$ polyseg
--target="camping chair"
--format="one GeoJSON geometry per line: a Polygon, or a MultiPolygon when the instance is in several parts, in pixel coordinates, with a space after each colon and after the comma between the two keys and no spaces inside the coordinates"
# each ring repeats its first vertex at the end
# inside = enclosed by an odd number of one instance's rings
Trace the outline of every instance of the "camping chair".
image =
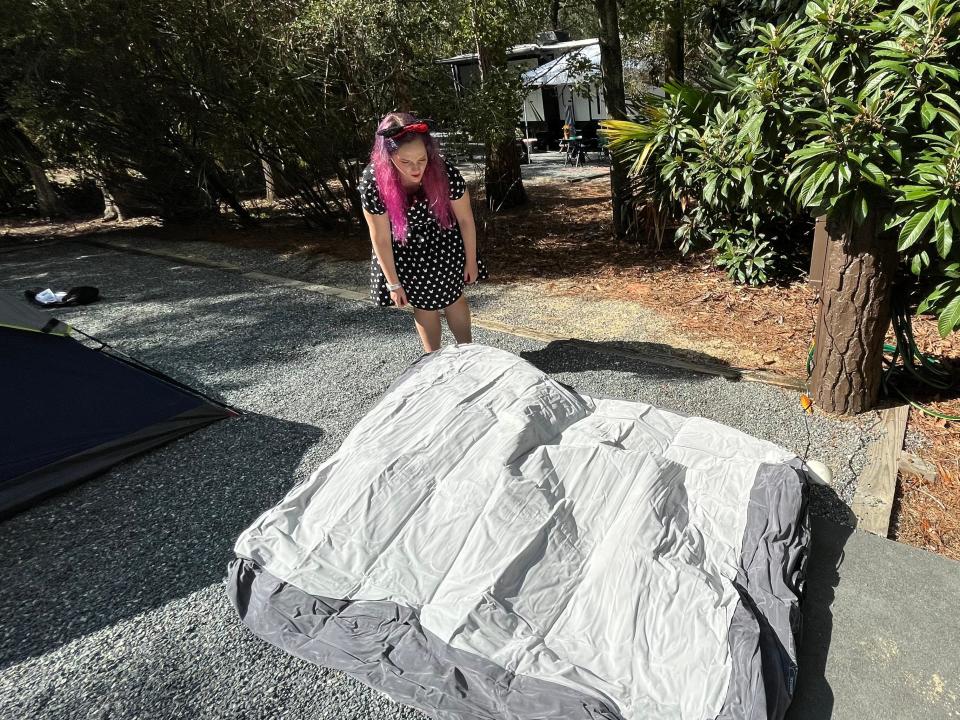
{"type": "Polygon", "coordinates": [[[585,164],[587,159],[584,147],[584,142],[582,138],[578,136],[569,138],[568,143],[564,166],[571,164],[575,167],[585,164]]]}

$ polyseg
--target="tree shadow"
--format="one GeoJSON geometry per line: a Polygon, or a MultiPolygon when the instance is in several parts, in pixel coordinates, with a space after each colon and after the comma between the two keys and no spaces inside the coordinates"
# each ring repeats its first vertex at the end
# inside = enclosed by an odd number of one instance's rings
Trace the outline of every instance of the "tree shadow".
{"type": "MultiPolygon", "coordinates": [[[[304,452],[333,444],[317,427],[261,415],[250,415],[212,426],[119,467],[104,476],[54,498],[2,524],[8,578],[0,589],[0,612],[5,613],[9,630],[0,637],[0,669],[220,581],[233,539],[290,486],[290,477],[305,474],[304,452]]],[[[328,337],[336,337],[368,307],[354,307],[306,297],[269,304],[254,283],[237,278],[237,292],[227,296],[205,286],[210,270],[170,274],[171,261],[108,263],[79,273],[74,258],[49,259],[46,270],[106,286],[106,302],[154,303],[149,313],[109,318],[110,339],[118,344],[147,348],[137,354],[178,378],[206,388],[210,377],[222,377],[224,369],[269,372],[277,361],[289,362],[328,337]],[[108,283],[137,289],[111,299],[108,283]],[[182,367],[199,368],[185,376],[182,367]]],[[[815,518],[804,610],[805,634],[799,650],[800,673],[792,718],[828,718],[834,699],[824,673],[832,635],[831,606],[839,579],[836,567],[850,530],[815,518]]],[[[662,381],[705,382],[711,378],[684,369],[649,365],[649,358],[670,348],[652,343],[574,343],[558,341],[520,355],[550,374],[591,370],[624,370],[651,375],[662,381]]],[[[216,385],[225,392],[248,381],[242,378],[216,385]]],[[[84,316],[97,313],[95,306],[74,311],[81,327],[84,316]]],[[[699,359],[724,368],[723,362],[700,353],[699,359]]]]}
{"type": "Polygon", "coordinates": [[[659,249],[640,244],[618,242],[611,233],[609,185],[601,180],[587,181],[593,173],[610,169],[608,165],[588,168],[564,168],[561,157],[559,164],[547,163],[535,165],[533,171],[524,166],[524,180],[538,179],[525,187],[529,202],[497,213],[489,211],[480,197],[474,194],[474,213],[478,229],[478,251],[490,266],[493,279],[515,281],[593,277],[604,269],[615,268],[629,274],[633,268],[659,269],[665,265],[698,267],[703,264],[702,254],[684,256],[669,242],[659,249]]]}
{"type": "Polygon", "coordinates": [[[1,523],[5,576],[0,588],[0,607],[6,631],[0,635],[0,669],[42,654],[73,640],[110,626],[220,581],[232,554],[232,542],[253,519],[292,487],[292,478],[305,476],[304,455],[324,439],[325,431],[315,426],[250,413],[241,417],[222,421],[119,465],[100,476],[38,504],[1,523]]]}
{"type": "MultiPolygon", "coordinates": [[[[172,260],[142,256],[132,263],[123,252],[85,248],[70,248],[67,253],[62,245],[55,254],[32,251],[15,260],[6,260],[4,285],[17,288],[17,293],[30,286],[66,288],[85,284],[100,288],[101,300],[89,306],[56,309],[50,314],[189,385],[222,399],[224,394],[242,387],[244,382],[223,381],[225,368],[238,377],[252,371],[268,372],[282,363],[294,363],[349,335],[357,325],[369,321],[369,314],[379,312],[365,304],[338,300],[290,288],[277,288],[231,273],[178,264],[172,260]],[[38,257],[42,257],[42,271],[37,271],[38,257]],[[215,282],[211,284],[211,272],[219,273],[215,282]]],[[[409,333],[409,328],[381,317],[376,324],[385,337],[409,333]]]]}
{"type": "Polygon", "coordinates": [[[833,633],[833,617],[831,608],[841,579],[839,570],[844,559],[844,548],[853,531],[853,527],[838,524],[820,516],[811,516],[812,542],[806,570],[807,576],[801,608],[802,618],[802,632],[797,654],[798,671],[797,684],[790,708],[785,716],[786,720],[828,720],[833,716],[834,694],[825,674],[833,633]]]}
{"type": "Polygon", "coordinates": [[[658,377],[664,380],[705,380],[712,376],[717,376],[732,380],[740,380],[740,372],[726,361],[698,351],[676,349],[667,344],[633,341],[609,341],[599,342],[570,339],[552,341],[540,350],[520,352],[522,357],[547,373],[572,372],[587,370],[624,370],[624,363],[638,363],[642,365],[655,366],[658,377]]]}
{"type": "MultiPolygon", "coordinates": [[[[0,644],[0,668],[38,655],[220,581],[235,538],[263,510],[275,503],[291,486],[291,478],[302,477],[337,448],[346,418],[383,390],[376,365],[369,369],[375,380],[347,381],[331,373],[326,348],[333,342],[363,341],[371,334],[388,341],[392,334],[414,337],[408,325],[366,306],[283,288],[274,288],[234,275],[184,266],[158,258],[136,258],[114,252],[62,247],[32,250],[4,262],[0,291],[21,296],[25,286],[96,285],[104,299],[92,305],[57,310],[53,315],[199,390],[255,412],[210,426],[115,467],[109,472],[35,506],[1,524],[0,562],[8,570],[0,590],[0,612],[5,618],[0,644]],[[334,408],[322,401],[334,387],[342,401],[334,408]],[[279,372],[295,368],[292,380],[277,377],[279,372]]],[[[394,355],[376,361],[395,362],[394,355]]]]}

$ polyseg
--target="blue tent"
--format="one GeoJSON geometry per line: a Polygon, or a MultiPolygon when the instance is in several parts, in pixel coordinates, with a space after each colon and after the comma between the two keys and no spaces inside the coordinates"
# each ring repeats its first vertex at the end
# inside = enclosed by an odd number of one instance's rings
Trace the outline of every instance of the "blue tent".
{"type": "Polygon", "coordinates": [[[94,476],[122,460],[157,446],[236,412],[105,346],[94,350],[71,337],[71,327],[22,301],[0,295],[0,384],[5,402],[0,422],[0,518],[11,515],[52,494],[94,476]]]}

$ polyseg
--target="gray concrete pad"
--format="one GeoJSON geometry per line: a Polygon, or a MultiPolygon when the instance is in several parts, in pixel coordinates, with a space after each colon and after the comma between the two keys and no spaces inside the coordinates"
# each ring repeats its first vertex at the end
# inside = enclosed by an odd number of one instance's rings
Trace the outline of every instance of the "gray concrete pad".
{"type": "Polygon", "coordinates": [[[804,632],[800,651],[798,689],[787,720],[946,720],[960,716],[960,563],[815,517],[806,591],[803,608],[804,632]]]}

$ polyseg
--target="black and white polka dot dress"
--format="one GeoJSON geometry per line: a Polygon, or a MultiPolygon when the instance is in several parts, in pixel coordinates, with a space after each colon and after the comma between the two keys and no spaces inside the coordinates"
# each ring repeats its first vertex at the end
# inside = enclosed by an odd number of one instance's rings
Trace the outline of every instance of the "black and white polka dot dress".
{"type": "MultiPolygon", "coordinates": [[[[412,307],[428,310],[440,310],[454,303],[463,294],[466,257],[460,227],[455,223],[450,229],[444,229],[430,209],[426,198],[419,194],[407,212],[407,242],[402,245],[393,237],[392,247],[397,276],[412,307]]],[[[359,189],[362,207],[371,214],[384,214],[386,210],[379,193],[372,166],[368,165],[360,178],[359,189]]],[[[394,304],[386,287],[386,279],[374,253],[371,260],[371,296],[378,305],[386,307],[394,304]]],[[[459,199],[465,194],[466,184],[459,170],[444,158],[451,200],[459,199]]],[[[482,262],[478,260],[478,279],[486,279],[488,275],[482,262]]]]}

